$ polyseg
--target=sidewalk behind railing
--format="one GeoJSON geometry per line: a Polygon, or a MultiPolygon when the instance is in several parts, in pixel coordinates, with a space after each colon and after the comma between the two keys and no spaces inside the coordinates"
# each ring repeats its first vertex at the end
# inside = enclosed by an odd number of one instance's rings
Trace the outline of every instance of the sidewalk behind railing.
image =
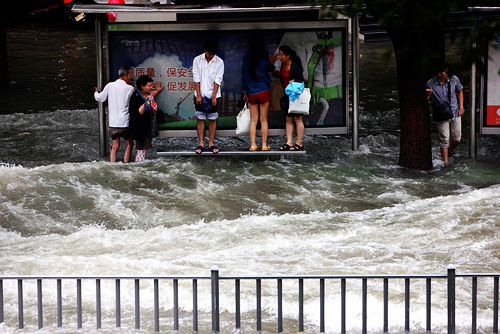
{"type": "MultiPolygon", "coordinates": [[[[141,313],[140,282],[146,280],[153,281],[153,327],[155,332],[160,332],[160,307],[159,280],[172,281],[172,320],[171,329],[179,332],[179,281],[191,281],[192,311],[192,332],[199,332],[198,282],[210,280],[211,318],[210,325],[212,333],[220,333],[220,315],[219,302],[221,281],[234,281],[234,329],[241,330],[241,281],[255,281],[255,328],[257,332],[263,331],[262,322],[262,281],[276,281],[276,291],[277,321],[273,332],[283,333],[283,281],[298,281],[298,325],[297,332],[304,332],[304,280],[319,281],[319,293],[319,332],[325,333],[325,281],[338,281],[340,285],[340,333],[347,333],[346,314],[346,280],[361,280],[361,320],[359,325],[362,333],[367,333],[368,297],[368,280],[383,280],[383,310],[382,329],[385,334],[389,332],[389,284],[390,280],[404,280],[404,332],[411,332],[410,323],[410,292],[411,282],[417,280],[425,280],[425,328],[427,332],[433,331],[431,314],[432,284],[434,280],[446,280],[447,292],[447,333],[455,333],[457,316],[456,311],[456,278],[471,279],[471,309],[467,316],[471,316],[470,333],[477,333],[478,326],[492,329],[487,331],[498,334],[498,317],[499,273],[456,273],[455,268],[449,268],[447,274],[415,275],[336,275],[314,276],[258,276],[252,277],[220,276],[218,269],[212,269],[210,277],[160,276],[142,276],[138,277],[116,276],[102,276],[98,277],[84,276],[79,277],[65,276],[0,276],[0,323],[5,322],[4,281],[17,280],[17,316],[19,330],[25,327],[24,312],[24,295],[23,282],[36,281],[36,293],[37,325],[39,329],[44,328],[44,304],[43,281],[56,281],[55,327],[63,327],[63,310],[62,281],[76,281],[76,322],[75,327],[79,329],[83,327],[82,314],[82,281],[95,281],[95,311],[95,321],[97,330],[102,328],[102,303],[101,280],[115,280],[115,290],[114,307],[116,328],[122,328],[121,317],[122,312],[121,299],[121,281],[132,280],[134,284],[134,329],[141,329],[141,313]],[[490,301],[493,315],[490,324],[478,324],[478,279],[493,279],[493,290],[490,296],[480,296],[490,301]]],[[[16,301],[8,301],[11,306],[16,301]]],[[[10,327],[15,324],[5,324],[10,327]]],[[[460,317],[466,316],[460,313],[460,317]]]]}

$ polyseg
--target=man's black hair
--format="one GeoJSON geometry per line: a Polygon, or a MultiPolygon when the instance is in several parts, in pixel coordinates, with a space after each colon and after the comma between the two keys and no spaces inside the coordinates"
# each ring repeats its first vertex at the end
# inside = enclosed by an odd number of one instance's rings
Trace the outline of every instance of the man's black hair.
{"type": "Polygon", "coordinates": [[[149,83],[149,82],[153,82],[153,79],[150,77],[146,75],[141,75],[136,81],[136,86],[138,90],[143,90],[141,89],[149,83]]]}
{"type": "Polygon", "coordinates": [[[439,63],[436,67],[436,72],[442,72],[446,70],[450,71],[450,67],[449,64],[445,62],[443,62],[439,63]]]}
{"type": "Polygon", "coordinates": [[[218,46],[216,42],[212,41],[208,41],[204,43],[203,47],[205,52],[211,53],[212,54],[216,54],[217,50],[218,50],[218,46]]]}

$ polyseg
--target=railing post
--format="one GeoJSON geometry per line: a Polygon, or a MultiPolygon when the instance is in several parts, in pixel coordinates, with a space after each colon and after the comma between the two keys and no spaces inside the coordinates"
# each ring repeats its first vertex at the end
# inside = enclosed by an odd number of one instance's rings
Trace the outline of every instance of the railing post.
{"type": "Polygon", "coordinates": [[[177,332],[179,331],[179,302],[178,283],[178,279],[174,279],[173,282],[173,311],[174,331],[177,332]]]}
{"type": "Polygon", "coordinates": [[[120,287],[120,279],[115,279],[115,311],[116,309],[115,318],[115,327],[120,329],[121,325],[121,303],[120,294],[121,296],[120,287]]]}
{"type": "Polygon", "coordinates": [[[0,279],[0,323],[3,323],[4,321],[4,305],[3,288],[3,280],[0,279]]]}
{"type": "Polygon", "coordinates": [[[493,300],[493,332],[494,334],[498,334],[498,326],[499,306],[499,277],[495,275],[494,280],[494,290],[493,295],[494,293],[493,300]]]}
{"type": "Polygon", "coordinates": [[[82,328],[83,319],[82,316],[82,280],[77,278],[76,283],[76,302],[77,322],[77,328],[80,329],[82,328]]]}
{"type": "Polygon", "coordinates": [[[57,279],[57,295],[56,300],[57,298],[56,305],[56,317],[57,327],[62,327],[62,281],[59,277],[59,279],[57,279]]]}
{"type": "Polygon", "coordinates": [[[18,315],[19,329],[23,329],[24,327],[24,314],[23,295],[23,283],[22,279],[18,279],[18,315]]]}
{"type": "Polygon", "coordinates": [[[96,279],[96,327],[97,329],[101,329],[102,325],[101,303],[101,281],[100,279],[96,279]]]}
{"type": "Polygon", "coordinates": [[[135,279],[134,281],[135,303],[135,329],[138,330],[140,329],[140,281],[139,279],[135,279]]]}
{"type": "Polygon", "coordinates": [[[153,300],[154,308],[154,312],[153,310],[154,318],[154,330],[156,333],[160,331],[159,312],[159,280],[154,278],[153,282],[153,286],[154,302],[153,300]]]}
{"type": "Polygon", "coordinates": [[[455,334],[455,290],[456,268],[450,265],[447,270],[447,276],[448,298],[448,334],[455,334]]]}
{"type": "Polygon", "coordinates": [[[219,314],[219,271],[217,266],[213,266],[211,270],[211,289],[212,311],[212,333],[220,333],[219,314]]]}
{"type": "Polygon", "coordinates": [[[198,332],[198,290],[197,279],[193,279],[192,285],[193,295],[193,302],[192,300],[193,308],[193,324],[192,328],[193,332],[198,332]]]}
{"type": "Polygon", "coordinates": [[[304,333],[304,280],[300,278],[298,282],[299,286],[299,325],[298,332],[300,333],[304,333]]]}
{"type": "Polygon", "coordinates": [[[278,321],[278,334],[284,333],[283,332],[283,304],[282,300],[283,280],[278,278],[277,283],[277,293],[278,299],[277,303],[278,321]]]}
{"type": "Polygon", "coordinates": [[[262,327],[261,308],[261,279],[257,279],[256,282],[256,330],[258,334],[262,331],[262,327]]]}
{"type": "Polygon", "coordinates": [[[38,329],[44,328],[43,327],[43,304],[42,285],[42,281],[41,279],[37,279],[37,299],[38,319],[38,329]]]}

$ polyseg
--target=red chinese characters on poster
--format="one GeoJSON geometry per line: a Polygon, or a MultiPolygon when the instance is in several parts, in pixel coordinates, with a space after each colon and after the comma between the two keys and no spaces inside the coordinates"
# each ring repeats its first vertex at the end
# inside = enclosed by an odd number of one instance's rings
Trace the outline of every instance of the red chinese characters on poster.
{"type": "Polygon", "coordinates": [[[169,67],[166,71],[167,82],[166,87],[167,91],[176,92],[190,92],[195,90],[194,83],[192,80],[192,68],[178,67],[169,67]]]}

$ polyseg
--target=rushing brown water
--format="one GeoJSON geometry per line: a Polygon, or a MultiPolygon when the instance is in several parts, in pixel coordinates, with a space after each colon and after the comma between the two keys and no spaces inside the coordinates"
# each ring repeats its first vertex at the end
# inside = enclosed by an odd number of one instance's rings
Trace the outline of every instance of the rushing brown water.
{"type": "MultiPolygon", "coordinates": [[[[398,110],[394,63],[388,41],[365,43],[362,48],[361,79],[361,128],[360,151],[352,152],[349,137],[306,137],[308,156],[304,159],[269,161],[248,161],[221,159],[152,159],[144,163],[124,165],[98,161],[97,111],[92,95],[95,78],[94,32],[46,23],[42,26],[26,24],[8,33],[12,88],[1,92],[3,114],[0,118],[0,275],[207,275],[212,265],[218,265],[223,275],[326,274],[367,274],[444,273],[448,265],[453,264],[462,272],[499,272],[500,158],[497,138],[481,138],[478,160],[467,158],[467,137],[449,169],[441,169],[437,148],[432,152],[436,169],[428,173],[413,172],[397,167],[398,143],[398,110]]],[[[0,333],[17,332],[17,287],[15,281],[4,281],[5,324],[0,325],[0,333]]],[[[425,303],[424,284],[412,285],[412,332],[425,332],[425,303]]],[[[491,281],[480,281],[479,332],[491,332],[491,281]]],[[[469,332],[470,282],[461,281],[457,289],[457,314],[467,314],[457,319],[458,332],[469,332]]],[[[305,286],[306,326],[310,332],[318,332],[317,287],[305,286]]],[[[399,283],[391,296],[391,332],[403,332],[403,287],[399,283]]],[[[368,325],[371,332],[380,332],[382,295],[370,284],[368,325]]],[[[296,286],[284,286],[284,302],[287,333],[296,331],[296,286]]],[[[358,286],[348,292],[348,325],[351,333],[360,331],[360,298],[358,286]]],[[[242,326],[245,332],[254,332],[254,286],[243,286],[242,312],[247,316],[242,326]]],[[[327,321],[327,333],[338,333],[338,285],[328,285],[327,310],[333,314],[327,321]]],[[[28,332],[36,332],[36,286],[27,284],[25,321],[28,332]]],[[[113,286],[103,285],[104,332],[114,332],[113,286]]],[[[133,289],[123,285],[123,333],[133,329],[133,289]]],[[[84,288],[84,333],[94,333],[93,286],[84,288]]],[[[271,288],[264,286],[264,317],[266,332],[273,332],[276,311],[271,288]]],[[[433,301],[433,320],[435,332],[443,332],[446,324],[446,299],[436,297],[433,301]]],[[[141,286],[145,332],[152,331],[151,285],[141,286]]],[[[74,285],[64,288],[67,310],[65,334],[74,331],[74,285]]],[[[46,332],[55,331],[53,289],[46,285],[46,332]]],[[[221,306],[225,319],[232,319],[232,291],[230,287],[221,294],[221,306]]],[[[191,301],[186,297],[181,299],[183,332],[189,332],[191,301]]],[[[193,139],[156,139],[155,146],[193,146],[193,139]]],[[[210,308],[209,287],[200,284],[200,308],[204,313],[210,308]]],[[[171,312],[171,295],[162,291],[162,313],[171,312]]],[[[224,323],[224,332],[231,332],[232,324],[224,323]]],[[[221,138],[218,142],[223,146],[233,139],[221,138]]],[[[283,139],[273,137],[271,144],[275,146],[283,139]]],[[[436,291],[446,286],[436,283],[436,291]]]]}

